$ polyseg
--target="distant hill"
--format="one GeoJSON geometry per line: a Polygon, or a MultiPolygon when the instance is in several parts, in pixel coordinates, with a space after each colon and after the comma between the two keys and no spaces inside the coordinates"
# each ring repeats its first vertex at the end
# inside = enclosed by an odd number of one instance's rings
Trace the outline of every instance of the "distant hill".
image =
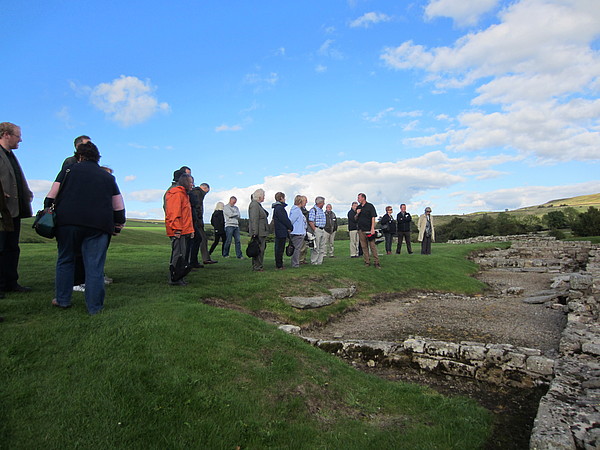
{"type": "Polygon", "coordinates": [[[598,194],[593,194],[553,200],[543,204],[539,207],[556,207],[563,206],[582,207],[586,207],[592,206],[596,207],[600,206],[600,193],[596,193],[598,194]]]}
{"type": "Polygon", "coordinates": [[[522,216],[533,215],[541,217],[551,211],[559,211],[571,207],[575,209],[580,213],[584,212],[591,206],[600,209],[600,193],[592,194],[552,200],[543,204],[525,207],[513,210],[503,211],[483,211],[461,215],[444,215],[436,216],[436,225],[442,225],[450,222],[453,218],[458,217],[465,219],[471,219],[475,220],[484,215],[488,215],[495,218],[499,214],[505,212],[512,215],[522,216]]]}

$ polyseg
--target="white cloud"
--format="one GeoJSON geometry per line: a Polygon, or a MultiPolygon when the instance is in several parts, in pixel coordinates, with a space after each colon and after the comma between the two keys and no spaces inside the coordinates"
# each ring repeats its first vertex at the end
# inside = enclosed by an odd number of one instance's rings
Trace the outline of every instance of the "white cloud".
{"type": "Polygon", "coordinates": [[[434,190],[451,188],[471,177],[482,179],[497,176],[501,173],[494,170],[494,166],[519,159],[519,157],[507,155],[500,155],[488,158],[483,157],[469,158],[453,158],[440,151],[434,151],[421,156],[394,162],[369,162],[346,161],[303,174],[291,173],[265,177],[261,183],[245,187],[238,187],[221,191],[211,191],[207,196],[208,203],[227,200],[232,194],[238,198],[238,205],[245,217],[250,196],[259,187],[266,191],[265,207],[269,208],[275,193],[281,191],[287,194],[288,203],[293,202],[293,196],[297,194],[307,195],[311,203],[318,194],[324,196],[327,202],[332,204],[337,211],[346,211],[358,192],[365,192],[369,200],[380,210],[387,204],[410,203],[422,195],[434,190]]]}
{"type": "Polygon", "coordinates": [[[425,9],[425,14],[427,18],[432,19],[436,17],[447,17],[453,19],[457,24],[462,26],[467,25],[475,25],[478,21],[481,15],[493,9],[499,2],[499,0],[432,0],[425,9]]]}
{"type": "Polygon", "coordinates": [[[325,66],[320,64],[315,67],[315,71],[318,73],[323,73],[327,71],[327,66],[325,66]]]}
{"type": "Polygon", "coordinates": [[[163,102],[159,103],[157,99],[154,95],[155,87],[151,85],[149,79],[145,82],[133,76],[120,75],[122,76],[109,83],[101,83],[92,89],[90,95],[90,100],[94,106],[105,113],[110,119],[115,121],[126,127],[144,122],[154,115],[159,112],[167,112],[171,109],[168,104],[163,102]]]}
{"type": "MultiPolygon", "coordinates": [[[[600,158],[600,139],[599,102],[596,97],[600,86],[600,53],[592,47],[600,34],[600,9],[595,0],[522,0],[511,4],[499,14],[499,22],[481,31],[469,33],[456,40],[453,46],[428,49],[409,40],[394,48],[387,48],[380,56],[389,67],[401,70],[417,68],[428,72],[428,80],[434,84],[437,90],[475,86],[476,95],[472,100],[473,106],[501,105],[496,109],[463,111],[457,118],[457,128],[406,141],[419,145],[435,145],[446,143],[452,150],[479,150],[489,148],[513,148],[522,153],[535,155],[540,161],[592,160],[600,158]]],[[[429,5],[437,15],[459,7],[459,2],[440,0],[429,5]]]]}
{"type": "Polygon", "coordinates": [[[585,195],[596,192],[600,192],[600,180],[576,184],[559,186],[527,186],[504,189],[483,193],[464,193],[465,202],[457,205],[465,210],[478,211],[500,211],[506,209],[515,209],[544,203],[554,199],[585,195]]]}
{"type": "Polygon", "coordinates": [[[223,125],[218,126],[215,128],[215,132],[232,131],[240,131],[243,129],[241,125],[234,125],[230,126],[226,124],[221,124],[223,125]]]}
{"type": "Polygon", "coordinates": [[[160,189],[149,189],[131,192],[122,194],[126,200],[132,200],[146,203],[158,201],[162,201],[162,199],[166,191],[166,188],[162,190],[160,189]]]}
{"type": "Polygon", "coordinates": [[[327,39],[320,47],[318,50],[318,54],[325,57],[329,57],[333,59],[339,60],[343,59],[343,55],[334,45],[336,40],[331,39],[327,39]]]}
{"type": "Polygon", "coordinates": [[[124,181],[127,182],[134,181],[137,177],[134,175],[127,175],[129,176],[125,176],[124,181]]]}
{"type": "Polygon", "coordinates": [[[37,198],[39,197],[44,198],[49,191],[54,181],[44,180],[28,180],[28,184],[35,197],[37,198]]]}
{"type": "Polygon", "coordinates": [[[270,72],[269,74],[265,75],[258,73],[249,73],[245,75],[244,80],[245,84],[256,85],[267,85],[272,86],[276,84],[279,80],[279,75],[275,72],[270,72]]]}
{"type": "Polygon", "coordinates": [[[61,121],[65,126],[67,128],[71,129],[75,127],[73,119],[67,106],[63,106],[60,110],[55,113],[55,117],[61,121]]]}
{"type": "Polygon", "coordinates": [[[349,26],[353,28],[357,27],[361,27],[368,28],[370,25],[375,24],[382,22],[386,22],[391,20],[391,18],[385,14],[376,12],[369,12],[351,22],[349,26]]]}
{"type": "Polygon", "coordinates": [[[369,115],[368,113],[363,113],[363,119],[369,122],[378,123],[383,121],[391,117],[394,118],[413,118],[420,117],[423,115],[422,111],[414,110],[416,111],[398,111],[393,107],[389,107],[378,112],[373,115],[369,115]]]}

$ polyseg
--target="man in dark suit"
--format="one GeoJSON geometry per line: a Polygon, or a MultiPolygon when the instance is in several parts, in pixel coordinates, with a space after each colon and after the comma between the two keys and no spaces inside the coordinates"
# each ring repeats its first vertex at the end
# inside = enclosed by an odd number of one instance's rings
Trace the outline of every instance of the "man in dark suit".
{"type": "Polygon", "coordinates": [[[33,198],[33,194],[29,188],[23,172],[13,151],[18,148],[21,141],[21,128],[9,122],[2,122],[0,126],[0,211],[2,218],[0,225],[0,298],[4,297],[4,292],[29,292],[30,288],[22,286],[18,283],[18,265],[20,252],[19,243],[21,218],[32,217],[31,202],[33,198]]]}

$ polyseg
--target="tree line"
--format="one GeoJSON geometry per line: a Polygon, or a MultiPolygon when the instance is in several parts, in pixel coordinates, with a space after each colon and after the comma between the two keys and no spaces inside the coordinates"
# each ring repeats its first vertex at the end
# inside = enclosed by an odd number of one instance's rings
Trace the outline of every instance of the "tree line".
{"type": "Polygon", "coordinates": [[[600,236],[600,210],[590,206],[586,212],[580,213],[573,207],[569,207],[562,210],[549,212],[541,217],[533,215],[519,216],[507,213],[500,213],[495,218],[488,215],[484,215],[477,219],[454,218],[449,223],[436,227],[436,242],[443,242],[455,239],[464,239],[472,237],[493,235],[497,236],[523,234],[549,230],[550,234],[560,239],[565,237],[564,230],[570,229],[575,236],[600,236]]]}

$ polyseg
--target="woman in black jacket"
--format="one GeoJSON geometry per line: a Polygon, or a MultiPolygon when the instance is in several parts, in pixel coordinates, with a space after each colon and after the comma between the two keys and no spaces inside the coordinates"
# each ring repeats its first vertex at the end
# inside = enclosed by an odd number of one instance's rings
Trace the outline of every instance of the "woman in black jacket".
{"type": "Polygon", "coordinates": [[[382,231],[385,238],[385,242],[386,254],[391,254],[393,238],[396,233],[396,221],[392,214],[392,207],[387,205],[386,210],[386,214],[382,217],[380,222],[382,231]]]}
{"type": "Polygon", "coordinates": [[[218,202],[215,207],[214,211],[211,218],[211,223],[213,227],[214,231],[214,241],[209,250],[209,255],[212,255],[212,253],[220,241],[223,247],[226,238],[225,229],[225,223],[223,211],[224,206],[224,202],[218,202]]]}

